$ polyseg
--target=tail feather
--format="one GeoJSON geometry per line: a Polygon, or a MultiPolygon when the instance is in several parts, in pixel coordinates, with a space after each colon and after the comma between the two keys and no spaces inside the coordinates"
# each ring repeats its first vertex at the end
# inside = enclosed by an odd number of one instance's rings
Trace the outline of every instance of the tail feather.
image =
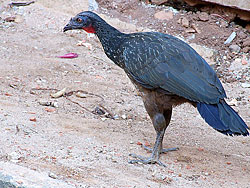
{"type": "Polygon", "coordinates": [[[205,120],[208,124],[218,131],[224,134],[229,135],[241,135],[245,136],[249,135],[248,129],[249,129],[245,122],[242,119],[234,110],[234,109],[229,106],[225,101],[222,101],[221,103],[215,104],[197,103],[197,108],[200,114],[205,120]]]}

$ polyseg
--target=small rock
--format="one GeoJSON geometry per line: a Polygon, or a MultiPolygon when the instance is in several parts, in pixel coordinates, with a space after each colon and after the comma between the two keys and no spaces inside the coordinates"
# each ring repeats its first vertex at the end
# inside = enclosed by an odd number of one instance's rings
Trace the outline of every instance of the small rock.
{"type": "Polygon", "coordinates": [[[97,106],[94,110],[95,113],[99,115],[104,115],[105,113],[106,112],[102,109],[98,107],[97,106]]]}
{"type": "Polygon", "coordinates": [[[220,26],[223,27],[228,27],[229,23],[228,25],[228,22],[223,20],[222,22],[221,20],[220,26]]]}
{"type": "Polygon", "coordinates": [[[232,99],[232,100],[228,102],[228,105],[233,106],[238,106],[238,101],[236,99],[232,99]]]}
{"type": "Polygon", "coordinates": [[[170,11],[166,12],[164,10],[162,11],[158,12],[153,16],[157,19],[162,20],[171,20],[173,17],[173,13],[170,11]]]}
{"type": "Polygon", "coordinates": [[[241,50],[245,53],[246,53],[250,52],[250,47],[245,47],[241,50]]]}
{"type": "Polygon", "coordinates": [[[101,118],[102,121],[106,121],[108,119],[106,118],[101,118]]]}
{"type": "Polygon", "coordinates": [[[243,55],[241,63],[243,64],[241,65],[247,65],[248,63],[247,59],[245,55],[243,55]]]}
{"type": "Polygon", "coordinates": [[[199,14],[198,17],[201,21],[208,21],[209,19],[209,15],[205,12],[203,12],[199,14]]]}
{"type": "Polygon", "coordinates": [[[16,18],[15,16],[10,16],[12,17],[6,17],[4,20],[4,21],[9,22],[14,22],[16,18]]]}
{"type": "Polygon", "coordinates": [[[83,98],[87,98],[87,94],[81,92],[77,92],[76,95],[76,97],[83,98]]]}
{"type": "Polygon", "coordinates": [[[240,64],[241,63],[241,59],[240,58],[236,58],[233,63],[236,64],[240,64]]]}
{"type": "Polygon", "coordinates": [[[199,26],[194,25],[196,24],[191,24],[191,26],[197,33],[201,33],[201,30],[197,27],[199,26]]]}
{"type": "Polygon", "coordinates": [[[112,117],[116,120],[119,119],[119,116],[117,114],[112,117]]]}
{"type": "Polygon", "coordinates": [[[246,28],[249,33],[250,33],[250,24],[247,24],[245,28],[246,28]]]}
{"type": "Polygon", "coordinates": [[[192,28],[189,28],[185,30],[185,32],[190,33],[196,33],[196,30],[192,28]]]}
{"type": "Polygon", "coordinates": [[[249,40],[248,38],[244,40],[242,46],[245,47],[250,47],[250,38],[249,40]]]}
{"type": "Polygon", "coordinates": [[[189,20],[187,18],[183,17],[181,20],[181,25],[184,27],[188,28],[189,26],[189,20]]]}
{"type": "Polygon", "coordinates": [[[229,48],[230,51],[233,52],[239,53],[241,49],[238,45],[230,45],[229,48]]]}
{"type": "Polygon", "coordinates": [[[124,114],[120,117],[125,120],[126,118],[127,120],[127,116],[124,114]]]}
{"type": "Polygon", "coordinates": [[[207,172],[205,172],[204,175],[207,176],[210,174],[207,172]]]}
{"type": "Polygon", "coordinates": [[[243,83],[240,85],[244,88],[250,88],[250,83],[243,83]]]}
{"type": "Polygon", "coordinates": [[[224,43],[224,44],[228,44],[231,43],[236,36],[236,32],[232,32],[231,34],[224,43]]]}
{"type": "Polygon", "coordinates": [[[17,163],[15,162],[19,162],[18,161],[21,157],[21,155],[19,153],[15,152],[11,152],[10,155],[9,153],[7,158],[11,161],[17,163]]]}
{"type": "Polygon", "coordinates": [[[37,121],[35,117],[31,117],[30,120],[31,121],[36,122],[37,121]]]}
{"type": "Polygon", "coordinates": [[[51,172],[49,172],[48,175],[49,177],[54,179],[58,179],[58,176],[55,174],[51,172]]]}
{"type": "Polygon", "coordinates": [[[166,2],[166,0],[151,0],[152,5],[153,4],[160,5],[166,2]]]}
{"type": "Polygon", "coordinates": [[[98,153],[102,153],[104,151],[102,150],[104,149],[100,148],[96,150],[98,153]]]}
{"type": "Polygon", "coordinates": [[[242,31],[241,31],[238,33],[238,37],[242,39],[243,39],[247,38],[247,34],[246,34],[242,31]]]}

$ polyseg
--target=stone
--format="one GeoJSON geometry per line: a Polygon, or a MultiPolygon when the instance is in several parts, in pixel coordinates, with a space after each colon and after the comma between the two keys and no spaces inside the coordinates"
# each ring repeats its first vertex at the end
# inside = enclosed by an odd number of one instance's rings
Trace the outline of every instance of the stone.
{"type": "Polygon", "coordinates": [[[232,42],[236,36],[236,32],[232,32],[231,34],[224,43],[224,44],[228,44],[232,42]]]}
{"type": "Polygon", "coordinates": [[[151,0],[151,2],[152,4],[161,5],[166,2],[168,1],[166,0],[151,0]]]}
{"type": "Polygon", "coordinates": [[[242,31],[240,31],[237,36],[242,39],[243,39],[247,38],[247,34],[246,34],[242,31]]]}
{"type": "Polygon", "coordinates": [[[242,46],[245,47],[250,47],[250,38],[248,38],[244,40],[242,46]]]}
{"type": "Polygon", "coordinates": [[[230,51],[233,52],[239,53],[241,49],[238,45],[230,45],[229,48],[230,51]]]}
{"type": "Polygon", "coordinates": [[[189,27],[189,20],[187,18],[183,17],[181,20],[181,25],[187,28],[189,27]]]}
{"type": "Polygon", "coordinates": [[[205,21],[204,22],[209,20],[209,15],[205,12],[201,12],[198,16],[201,21],[205,21]]]}
{"type": "Polygon", "coordinates": [[[190,33],[196,33],[196,30],[192,28],[189,28],[185,30],[185,32],[190,33]]]}
{"type": "Polygon", "coordinates": [[[249,33],[250,33],[250,24],[247,24],[245,28],[246,28],[249,33]]]}
{"type": "Polygon", "coordinates": [[[250,47],[245,47],[241,50],[245,53],[246,53],[250,52],[250,47]]]}
{"type": "Polygon", "coordinates": [[[171,11],[167,11],[167,12],[163,10],[164,11],[160,11],[158,12],[153,16],[157,19],[162,20],[171,20],[173,17],[173,13],[171,11]]]}
{"type": "Polygon", "coordinates": [[[201,33],[201,31],[198,27],[198,26],[193,23],[192,25],[191,23],[191,27],[198,33],[201,33]]]}
{"type": "Polygon", "coordinates": [[[250,83],[243,83],[240,85],[244,88],[250,88],[250,83]]]}

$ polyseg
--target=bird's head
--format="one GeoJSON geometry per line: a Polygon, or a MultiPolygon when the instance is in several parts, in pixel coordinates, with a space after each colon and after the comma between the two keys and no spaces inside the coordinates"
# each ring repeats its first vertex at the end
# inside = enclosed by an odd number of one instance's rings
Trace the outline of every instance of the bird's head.
{"type": "Polygon", "coordinates": [[[94,13],[89,11],[85,11],[78,14],[70,20],[68,24],[64,27],[63,31],[65,32],[69,30],[82,29],[89,33],[96,33],[94,25],[94,22],[99,19],[100,19],[100,17],[94,13]]]}

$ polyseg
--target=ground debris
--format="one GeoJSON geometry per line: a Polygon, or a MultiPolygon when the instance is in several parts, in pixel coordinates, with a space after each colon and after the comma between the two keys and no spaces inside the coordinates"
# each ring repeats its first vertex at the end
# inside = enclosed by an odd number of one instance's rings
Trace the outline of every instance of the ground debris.
{"type": "Polygon", "coordinates": [[[224,43],[224,44],[228,44],[232,42],[236,36],[236,32],[232,32],[231,34],[224,43]]]}
{"type": "Polygon", "coordinates": [[[228,105],[233,106],[238,106],[238,101],[236,99],[232,99],[232,100],[228,102],[228,105]]]}
{"type": "Polygon", "coordinates": [[[58,102],[46,101],[39,101],[38,103],[43,106],[49,106],[57,108],[59,107],[58,104],[58,102]]]}
{"type": "Polygon", "coordinates": [[[240,85],[244,88],[250,88],[250,83],[243,83],[240,85]]]}
{"type": "Polygon", "coordinates": [[[29,2],[13,2],[9,4],[10,7],[17,6],[27,6],[33,3],[35,3],[35,1],[31,1],[29,2]]]}
{"type": "Polygon", "coordinates": [[[182,26],[188,28],[189,26],[189,20],[187,18],[183,17],[184,18],[181,18],[180,22],[182,26]]]}
{"type": "Polygon", "coordinates": [[[63,89],[55,93],[51,94],[51,97],[54,98],[58,98],[63,96],[66,92],[66,88],[63,88],[63,89]]]}

